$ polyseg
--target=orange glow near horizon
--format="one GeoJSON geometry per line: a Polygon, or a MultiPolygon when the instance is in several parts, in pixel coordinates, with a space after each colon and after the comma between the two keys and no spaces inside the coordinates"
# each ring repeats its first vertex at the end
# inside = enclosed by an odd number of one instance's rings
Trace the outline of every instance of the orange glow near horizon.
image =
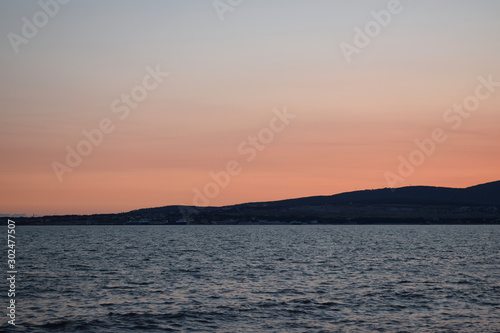
{"type": "MultiPolygon", "coordinates": [[[[171,205],[192,205],[196,189],[201,191],[213,180],[209,173],[225,171],[228,161],[237,161],[240,171],[208,201],[213,206],[331,194],[355,190],[416,185],[463,187],[499,180],[500,116],[500,48],[498,43],[500,4],[488,0],[475,4],[459,0],[456,6],[405,2],[403,11],[348,64],[339,47],[341,41],[353,43],[354,29],[370,20],[370,11],[384,8],[386,2],[363,1],[358,4],[301,3],[288,7],[247,3],[221,22],[209,2],[194,1],[187,4],[169,4],[150,0],[150,6],[135,4],[120,14],[100,9],[97,1],[68,5],[15,54],[7,37],[1,41],[2,68],[0,127],[0,214],[22,214],[31,215],[117,213],[141,208],[171,205]],[[435,128],[442,128],[447,135],[411,174],[391,185],[386,178],[387,171],[397,175],[401,156],[407,160],[418,147],[415,141],[430,139],[435,128]],[[68,165],[66,146],[76,151],[80,142],[91,140],[81,132],[97,129],[105,118],[112,129],[90,146],[91,152],[73,167],[68,165]],[[493,84],[482,88],[478,107],[459,119],[456,113],[446,116],[447,110],[475,95],[482,78],[492,77],[493,84]],[[147,94],[131,107],[123,101],[123,95],[147,94]],[[83,24],[86,13],[94,13],[94,27],[83,24]],[[285,109],[296,118],[272,120],[285,109]],[[58,177],[53,167],[55,162],[68,168],[58,177]],[[150,73],[158,68],[170,74],[160,78],[150,73]],[[263,149],[252,146],[252,136],[268,142],[257,142],[263,149]]],[[[2,2],[0,10],[4,30],[19,33],[23,17],[37,10],[37,3],[25,7],[2,2]]]]}

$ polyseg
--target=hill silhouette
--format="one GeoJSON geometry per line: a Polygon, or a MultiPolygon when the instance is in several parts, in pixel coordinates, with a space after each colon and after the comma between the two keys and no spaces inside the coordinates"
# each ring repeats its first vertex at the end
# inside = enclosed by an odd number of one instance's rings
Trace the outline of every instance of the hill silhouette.
{"type": "MultiPolygon", "coordinates": [[[[260,203],[269,206],[281,207],[288,206],[315,206],[328,205],[351,204],[402,204],[425,205],[500,205],[500,181],[496,181],[466,188],[455,188],[424,186],[411,186],[394,189],[389,188],[348,192],[338,194],[329,196],[316,196],[260,203]]],[[[238,205],[241,207],[248,205],[255,205],[256,203],[238,205]]]]}
{"type": "Polygon", "coordinates": [[[47,224],[63,225],[72,224],[243,224],[305,224],[309,223],[320,224],[500,224],[500,181],[492,182],[464,188],[455,188],[424,186],[411,186],[393,189],[388,188],[348,192],[327,196],[315,196],[275,201],[247,203],[220,207],[168,206],[138,209],[126,213],[112,214],[76,215],[32,217],[20,217],[16,219],[20,224],[42,225],[47,224]]]}

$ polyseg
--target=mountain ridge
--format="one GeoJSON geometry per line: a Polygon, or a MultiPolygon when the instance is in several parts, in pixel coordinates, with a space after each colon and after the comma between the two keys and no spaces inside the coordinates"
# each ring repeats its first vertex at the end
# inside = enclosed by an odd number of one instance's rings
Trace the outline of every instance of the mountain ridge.
{"type": "Polygon", "coordinates": [[[309,201],[309,205],[315,201],[332,204],[338,203],[361,202],[396,203],[419,203],[417,202],[432,204],[451,204],[462,205],[466,204],[471,205],[500,205],[500,181],[494,181],[463,188],[457,188],[433,186],[408,186],[397,188],[370,189],[346,192],[330,195],[313,196],[279,200],[275,201],[246,203],[230,206],[240,206],[260,204],[265,204],[269,205],[285,203],[297,203],[309,201]],[[451,197],[445,198],[441,198],[445,193],[451,197]],[[478,196],[481,198],[471,198],[472,195],[478,196]],[[389,202],[394,199],[397,202],[389,202]],[[428,197],[423,198],[430,195],[432,199],[428,197]]]}
{"type": "Polygon", "coordinates": [[[253,202],[217,207],[174,205],[139,209],[116,214],[70,215],[16,218],[22,224],[53,224],[57,225],[74,224],[242,224],[296,224],[309,223],[332,224],[500,224],[500,180],[462,188],[457,188],[430,186],[408,186],[394,189],[388,188],[362,190],[323,196],[314,196],[262,202],[253,202]]]}

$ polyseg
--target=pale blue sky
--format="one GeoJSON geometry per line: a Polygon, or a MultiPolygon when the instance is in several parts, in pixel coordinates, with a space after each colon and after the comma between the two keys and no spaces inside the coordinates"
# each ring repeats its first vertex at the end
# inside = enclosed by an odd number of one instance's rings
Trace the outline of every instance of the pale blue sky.
{"type": "MultiPolygon", "coordinates": [[[[64,193],[73,193],[75,199],[84,202],[78,209],[85,210],[93,204],[90,188],[81,185],[93,182],[89,174],[104,180],[109,170],[129,172],[145,192],[158,197],[157,183],[147,178],[148,172],[160,173],[171,190],[156,202],[109,204],[116,211],[148,204],[189,203],[193,187],[203,185],[210,170],[216,170],[234,155],[234,148],[244,138],[267,122],[272,108],[285,106],[300,115],[295,126],[283,134],[266,156],[256,161],[215,204],[332,193],[355,188],[385,186],[384,172],[394,167],[398,155],[412,149],[414,139],[441,125],[443,110],[473,92],[479,75],[500,76],[500,2],[493,0],[468,1],[464,0],[401,0],[402,9],[370,44],[347,63],[339,46],[341,42],[353,43],[354,27],[362,27],[373,18],[369,12],[384,10],[390,1],[267,0],[245,0],[221,21],[210,0],[169,1],[151,0],[75,0],[60,6],[59,13],[15,54],[7,36],[11,32],[20,34],[24,17],[30,18],[41,9],[38,1],[11,0],[0,2],[0,152],[8,159],[0,167],[0,184],[17,190],[1,209],[6,213],[19,211],[25,197],[29,205],[36,205],[40,190],[30,192],[31,184],[17,185],[15,179],[36,179],[47,198],[62,198],[64,193]],[[81,141],[81,131],[110,115],[110,102],[142,81],[146,66],[157,66],[171,74],[111,136],[68,177],[68,183],[59,184],[50,166],[52,161],[64,159],[65,147],[81,141]],[[266,179],[264,186],[269,186],[263,198],[247,186],[259,183],[259,179],[266,179]],[[287,182],[286,193],[282,193],[283,182],[287,182]],[[276,183],[267,179],[281,179],[276,183]]],[[[492,151],[474,151],[466,145],[469,133],[479,133],[474,145],[493,146],[498,132],[498,96],[482,104],[482,112],[468,120],[448,149],[414,175],[413,183],[454,186],[472,182],[473,177],[492,151]],[[459,155],[470,163],[462,173],[446,173],[460,161],[459,155]]],[[[110,197],[116,184],[109,179],[110,197]]],[[[481,180],[492,180],[492,170],[481,180]]],[[[42,210],[49,204],[39,203],[37,209],[42,210]]]]}

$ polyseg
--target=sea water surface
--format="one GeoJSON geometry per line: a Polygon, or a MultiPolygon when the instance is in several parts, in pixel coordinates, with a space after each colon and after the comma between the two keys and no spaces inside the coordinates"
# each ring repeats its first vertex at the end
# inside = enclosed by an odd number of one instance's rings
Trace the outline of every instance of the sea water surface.
{"type": "MultiPolygon", "coordinates": [[[[6,309],[0,322],[0,331],[11,332],[315,332],[500,332],[500,226],[393,226],[338,226],[334,225],[274,226],[18,226],[16,230],[17,267],[16,294],[16,327],[7,324],[6,309]]],[[[7,283],[3,283],[2,304],[7,305],[7,283]]]]}

